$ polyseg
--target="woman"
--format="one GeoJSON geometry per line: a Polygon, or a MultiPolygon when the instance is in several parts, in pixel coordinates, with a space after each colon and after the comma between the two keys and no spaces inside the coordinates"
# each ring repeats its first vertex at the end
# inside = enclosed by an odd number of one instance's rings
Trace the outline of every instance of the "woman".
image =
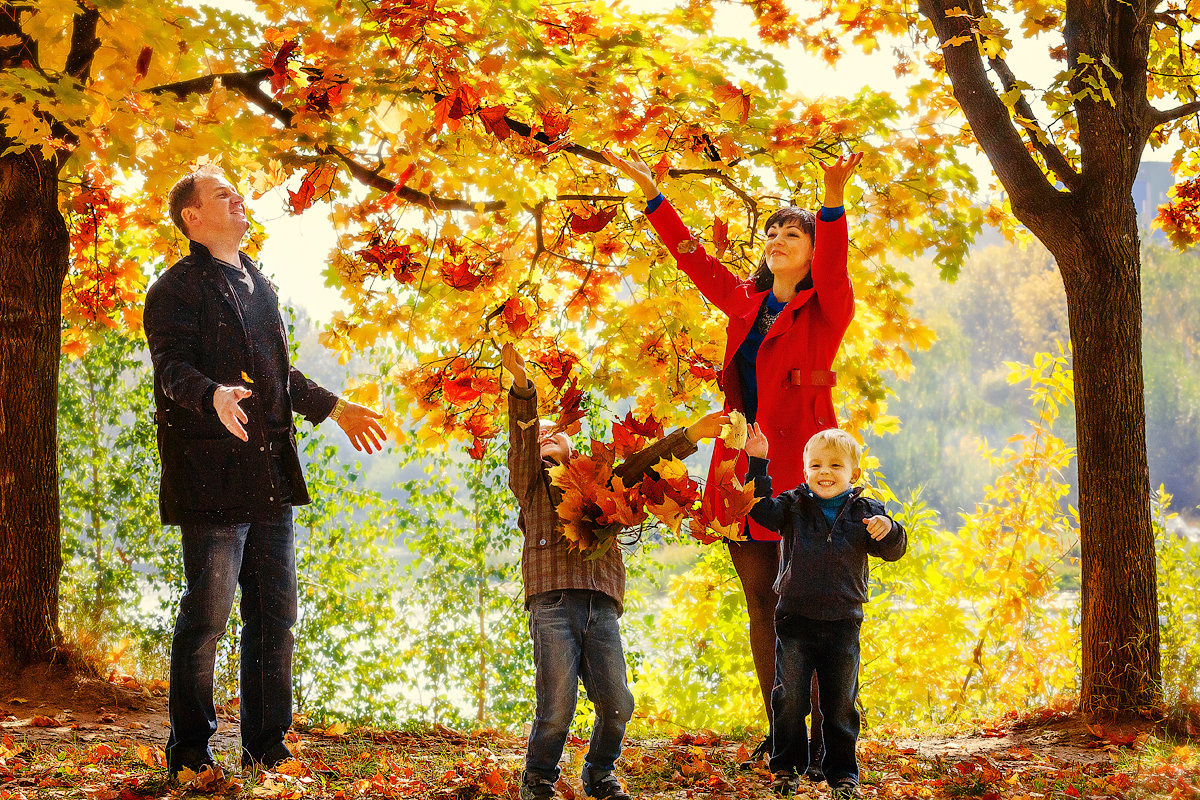
{"type": "MultiPolygon", "coordinates": [[[[669,202],[661,194],[649,167],[639,159],[625,160],[605,150],[607,160],[635,182],[649,200],[646,213],[657,234],[703,295],[729,316],[720,385],[725,395],[725,411],[740,410],[766,434],[772,452],[771,475],[776,492],[791,490],[803,482],[803,446],[815,432],[837,426],[832,399],[835,376],[830,367],[853,315],[853,294],[846,266],[848,239],[843,206],[844,188],[863,155],[857,152],[824,167],[824,203],[817,216],[804,209],[785,207],[771,215],[764,226],[766,242],[761,262],[750,280],[740,279],[698,245],[669,202]]],[[[774,614],[777,598],[772,588],[779,568],[779,537],[747,519],[745,541],[728,541],[732,563],[741,581],[748,607],[751,649],[767,718],[771,719],[770,693],[774,680],[775,637],[774,614]]],[[[814,681],[809,776],[819,781],[823,742],[814,681]]],[[[719,439],[714,448],[707,490],[715,489],[714,468],[729,455],[719,439]]],[[[752,754],[752,761],[770,753],[770,736],[752,754]]],[[[738,475],[745,477],[746,456],[738,454],[738,475]]]]}

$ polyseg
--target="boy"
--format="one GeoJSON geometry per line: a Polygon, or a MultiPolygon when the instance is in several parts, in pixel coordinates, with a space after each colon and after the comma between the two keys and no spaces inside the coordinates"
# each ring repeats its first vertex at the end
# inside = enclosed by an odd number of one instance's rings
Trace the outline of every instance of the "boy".
{"type": "MultiPolygon", "coordinates": [[[[572,549],[562,534],[556,506],[562,494],[550,481],[546,467],[569,460],[573,453],[568,436],[538,419],[536,389],[526,376],[524,362],[511,344],[503,346],[502,365],[514,378],[509,394],[509,485],[519,504],[518,524],[523,532],[522,574],[534,652],[536,707],[519,794],[521,800],[543,800],[555,796],[554,787],[560,772],[558,765],[574,715],[580,678],[596,710],[596,720],[582,772],[583,787],[588,796],[610,800],[630,800],[613,771],[634,702],[626,681],[626,669],[618,621],[623,609],[625,571],[620,547],[613,547],[596,559],[572,549]]],[[[688,428],[679,430],[637,453],[613,471],[630,486],[663,457],[685,457],[695,452],[697,440],[716,436],[727,416],[710,414],[688,428]]]]}
{"type": "Polygon", "coordinates": [[[821,431],[810,438],[803,451],[806,483],[773,499],[767,468],[768,442],[756,423],[747,438],[748,478],[755,481],[755,495],[760,498],[750,513],[753,519],[767,529],[780,532],[783,546],[780,571],[775,586],[779,598],[775,613],[776,635],[776,675],[772,693],[773,747],[769,764],[777,793],[793,794],[797,776],[809,767],[805,718],[809,713],[810,681],[816,672],[824,720],[822,726],[826,749],[822,769],[835,798],[860,798],[855,748],[860,722],[856,704],[860,650],[859,635],[867,594],[868,554],[893,562],[905,553],[908,539],[902,526],[887,516],[881,503],[862,495],[862,489],[850,487],[860,476],[858,442],[838,428],[821,431]]]}

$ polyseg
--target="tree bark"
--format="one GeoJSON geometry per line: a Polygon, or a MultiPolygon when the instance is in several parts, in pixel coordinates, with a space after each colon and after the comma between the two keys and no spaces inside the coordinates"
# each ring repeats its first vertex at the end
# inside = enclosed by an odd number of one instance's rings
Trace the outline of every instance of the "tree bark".
{"type": "Polygon", "coordinates": [[[1082,587],[1082,710],[1090,717],[1126,714],[1155,705],[1161,697],[1160,639],[1157,612],[1156,557],[1150,510],[1150,487],[1146,448],[1142,355],[1139,239],[1132,200],[1126,196],[1112,215],[1086,214],[1081,228],[1088,248],[1058,256],[1067,298],[1073,352],[1080,508],[1082,587]]]}
{"type": "Polygon", "coordinates": [[[0,242],[0,664],[14,667],[56,661],[62,653],[62,636],[58,626],[58,582],[61,570],[56,417],[61,318],[61,292],[69,261],[68,231],[58,206],[57,167],[28,152],[0,158],[0,218],[4,224],[0,242]]]}

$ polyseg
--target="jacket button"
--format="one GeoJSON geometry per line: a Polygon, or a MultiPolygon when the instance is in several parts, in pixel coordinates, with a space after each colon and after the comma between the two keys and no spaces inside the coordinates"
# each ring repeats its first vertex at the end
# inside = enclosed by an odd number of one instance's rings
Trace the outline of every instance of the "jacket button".
{"type": "Polygon", "coordinates": [[[541,539],[540,541],[540,545],[544,546],[548,542],[544,539],[541,539]]]}
{"type": "Polygon", "coordinates": [[[269,496],[269,501],[273,502],[275,498],[272,495],[270,498],[269,496]]]}
{"type": "Polygon", "coordinates": [[[261,452],[265,451],[265,447],[261,447],[260,445],[260,452],[261,452]]]}

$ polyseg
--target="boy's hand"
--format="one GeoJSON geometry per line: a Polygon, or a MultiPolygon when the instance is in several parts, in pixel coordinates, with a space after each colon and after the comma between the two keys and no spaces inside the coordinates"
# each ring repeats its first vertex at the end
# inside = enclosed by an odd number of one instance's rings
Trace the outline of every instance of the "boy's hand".
{"type": "Polygon", "coordinates": [[[855,169],[863,158],[863,152],[854,152],[847,158],[840,157],[833,165],[827,166],[818,162],[824,173],[825,192],[823,205],[828,208],[835,208],[844,204],[844,189],[855,169]]]}
{"type": "Polygon", "coordinates": [[[748,434],[745,448],[746,456],[766,459],[768,455],[769,445],[766,437],[762,432],[758,422],[751,424],[748,434]]]}
{"type": "Polygon", "coordinates": [[[525,362],[512,343],[504,343],[501,352],[501,366],[513,376],[513,385],[519,388],[525,388],[528,383],[525,370],[525,362]]]}
{"type": "Polygon", "coordinates": [[[729,422],[729,416],[720,411],[708,414],[686,429],[686,435],[692,443],[697,443],[704,439],[714,438],[719,435],[721,427],[729,422]]]}
{"type": "Polygon", "coordinates": [[[874,540],[879,541],[886,537],[890,532],[892,528],[892,521],[885,515],[877,515],[863,519],[869,536],[874,540]]]}

